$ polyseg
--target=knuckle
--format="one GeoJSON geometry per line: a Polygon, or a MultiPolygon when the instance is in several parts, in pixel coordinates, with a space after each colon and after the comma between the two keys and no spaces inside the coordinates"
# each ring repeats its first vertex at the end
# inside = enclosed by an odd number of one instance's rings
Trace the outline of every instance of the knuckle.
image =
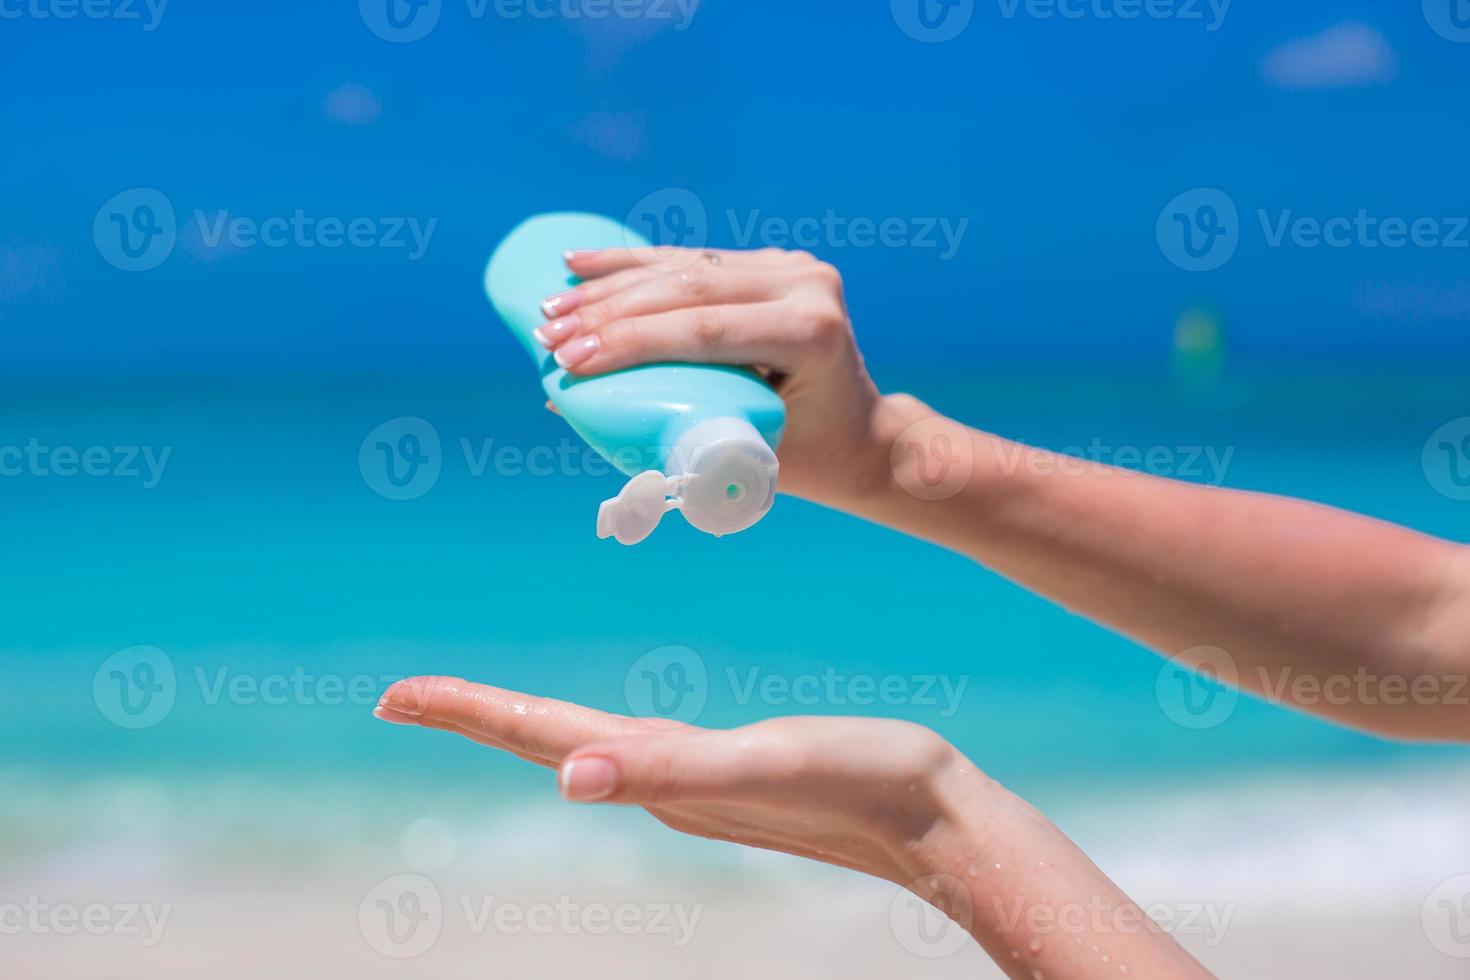
{"type": "Polygon", "coordinates": [[[697,311],[694,316],[691,332],[695,342],[701,349],[709,350],[718,347],[726,339],[727,323],[718,308],[706,307],[697,311]]]}
{"type": "Polygon", "coordinates": [[[595,329],[619,319],[623,302],[618,295],[613,295],[584,306],[578,312],[584,326],[590,329],[595,329]]]}
{"type": "Polygon", "coordinates": [[[393,702],[403,709],[416,712],[421,715],[431,715],[443,708],[446,702],[453,701],[462,683],[453,678],[436,676],[410,678],[403,681],[393,691],[393,702]]]}
{"type": "Polygon", "coordinates": [[[522,746],[536,752],[540,747],[539,741],[536,737],[536,730],[529,716],[507,711],[498,721],[499,735],[509,743],[522,746]]]}
{"type": "Polygon", "coordinates": [[[677,766],[671,757],[661,755],[649,761],[646,776],[646,797],[653,802],[662,802],[676,798],[680,784],[680,774],[677,766]]]}
{"type": "Polygon", "coordinates": [[[792,326],[805,340],[825,342],[842,337],[846,331],[845,319],[838,308],[833,304],[824,300],[804,299],[795,303],[791,309],[792,326]]]}
{"type": "Polygon", "coordinates": [[[637,353],[643,351],[648,345],[649,335],[642,321],[636,318],[616,322],[601,334],[601,348],[605,352],[613,348],[626,353],[637,353]]]}
{"type": "Polygon", "coordinates": [[[840,289],[842,284],[841,272],[834,266],[829,263],[819,261],[813,266],[812,274],[817,281],[830,288],[840,289]]]}
{"type": "Polygon", "coordinates": [[[613,283],[615,275],[583,282],[575,288],[581,299],[582,306],[586,306],[603,300],[614,292],[613,283]]]}
{"type": "Polygon", "coordinates": [[[621,292],[633,284],[634,280],[624,271],[607,276],[585,281],[576,288],[582,293],[584,305],[596,302],[601,302],[621,292]]]}
{"type": "Polygon", "coordinates": [[[708,274],[702,269],[695,267],[678,274],[678,287],[681,292],[691,299],[698,300],[708,295],[710,288],[710,282],[708,274]]]}

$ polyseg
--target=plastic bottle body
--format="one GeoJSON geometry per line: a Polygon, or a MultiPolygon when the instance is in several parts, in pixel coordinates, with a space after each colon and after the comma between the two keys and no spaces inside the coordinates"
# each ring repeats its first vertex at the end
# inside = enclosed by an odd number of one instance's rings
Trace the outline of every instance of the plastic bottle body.
{"type": "Polygon", "coordinates": [[[780,397],[752,371],[714,365],[656,364],[585,378],[568,374],[535,339],[533,332],[543,321],[540,300],[574,284],[560,258],[567,250],[647,246],[637,235],[607,218],[580,214],[550,214],[529,219],[512,232],[497,249],[486,270],[485,286],[493,305],[539,367],[545,394],[576,432],[616,468],[634,478],[652,472],[663,475],[665,497],[654,501],[658,488],[646,477],[604,506],[598,532],[629,544],[649,534],[663,510],[680,507],[693,525],[714,534],[734,533],[758,521],[771,506],[777,470],[774,452],[785,424],[785,409],[780,397]],[[667,500],[656,516],[652,510],[667,500]]]}

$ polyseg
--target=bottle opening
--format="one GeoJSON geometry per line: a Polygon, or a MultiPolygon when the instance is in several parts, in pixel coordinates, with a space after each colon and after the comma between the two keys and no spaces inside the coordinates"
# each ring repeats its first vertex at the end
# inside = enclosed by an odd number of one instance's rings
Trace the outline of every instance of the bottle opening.
{"type": "Polygon", "coordinates": [[[774,501],[778,462],[772,449],[749,422],[739,418],[718,418],[695,425],[679,439],[670,458],[670,465],[680,469],[682,479],[679,507],[691,525],[714,535],[734,533],[752,526],[766,514],[774,501]]]}

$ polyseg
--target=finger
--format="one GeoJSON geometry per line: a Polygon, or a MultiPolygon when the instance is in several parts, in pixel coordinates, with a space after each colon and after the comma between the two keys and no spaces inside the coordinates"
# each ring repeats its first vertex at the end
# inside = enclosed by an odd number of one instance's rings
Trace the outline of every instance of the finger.
{"type": "Polygon", "coordinates": [[[638,282],[626,289],[612,293],[597,302],[586,303],[577,309],[580,336],[595,331],[615,321],[687,308],[761,302],[778,298],[788,291],[793,277],[778,270],[756,273],[746,270],[700,265],[681,272],[658,276],[638,282]]]}
{"type": "Polygon", "coordinates": [[[674,270],[688,267],[700,261],[708,261],[705,256],[715,256],[721,264],[745,265],[769,260],[773,255],[765,250],[743,251],[712,249],[694,249],[670,247],[646,247],[634,249],[622,248],[572,251],[564,256],[568,268],[585,281],[627,269],[636,268],[674,270]]]}
{"type": "Polygon", "coordinates": [[[385,721],[454,731],[487,745],[557,763],[572,749],[592,741],[647,731],[635,720],[556,700],[536,697],[450,677],[414,677],[397,682],[385,692],[374,714],[385,721]]]}
{"type": "Polygon", "coordinates": [[[596,375],[636,365],[669,361],[742,365],[760,363],[782,372],[793,369],[809,339],[802,324],[792,322],[791,313],[782,302],[697,307],[615,321],[596,333],[577,336],[556,349],[556,362],[575,375],[596,375]]]}
{"type": "Polygon", "coordinates": [[[793,767],[788,748],[748,731],[693,731],[658,736],[626,737],[592,743],[578,748],[562,762],[557,782],[562,795],[571,801],[660,804],[739,799],[752,802],[771,790],[787,784],[793,767]]]}
{"type": "Polygon", "coordinates": [[[546,409],[557,416],[561,415],[560,411],[554,403],[549,400],[545,403],[546,409]]]}
{"type": "Polygon", "coordinates": [[[542,304],[542,311],[549,318],[565,316],[588,304],[597,302],[640,283],[665,274],[642,265],[611,273],[602,277],[584,281],[570,289],[546,298],[542,304]]]}

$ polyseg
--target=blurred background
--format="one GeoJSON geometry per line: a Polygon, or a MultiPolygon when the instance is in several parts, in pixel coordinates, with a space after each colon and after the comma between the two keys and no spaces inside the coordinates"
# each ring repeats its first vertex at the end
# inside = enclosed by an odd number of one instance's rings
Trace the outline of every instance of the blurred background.
{"type": "Polygon", "coordinates": [[[898,0],[836,5],[717,0],[344,0],[328,4],[11,0],[1,3],[0,394],[0,670],[0,961],[26,977],[481,976],[488,968],[534,975],[998,976],[975,945],[954,942],[885,882],[673,835],[641,813],[560,807],[550,773],[442,734],[390,729],[370,716],[381,689],[405,674],[448,673],[624,712],[669,713],[719,727],[787,713],[886,714],[930,725],[1050,816],[1214,971],[1239,977],[1462,976],[1470,949],[1470,753],[1359,737],[1196,678],[951,554],[789,498],[751,532],[716,541],[673,519],[633,550],[594,538],[595,507],[621,485],[542,404],[535,372],[485,302],[480,275],[495,242],[530,213],[600,211],[668,244],[806,248],[841,268],[858,337],[878,384],[1013,439],[1182,479],[1298,495],[1470,541],[1470,197],[1464,177],[1470,14],[1463,0],[1270,4],[1200,0],[898,0]],[[427,462],[398,487],[373,447],[406,431],[421,435],[427,462]],[[598,912],[622,909],[629,928],[597,930],[598,912]],[[680,680],[676,698],[647,686],[649,675],[680,680]]]}

